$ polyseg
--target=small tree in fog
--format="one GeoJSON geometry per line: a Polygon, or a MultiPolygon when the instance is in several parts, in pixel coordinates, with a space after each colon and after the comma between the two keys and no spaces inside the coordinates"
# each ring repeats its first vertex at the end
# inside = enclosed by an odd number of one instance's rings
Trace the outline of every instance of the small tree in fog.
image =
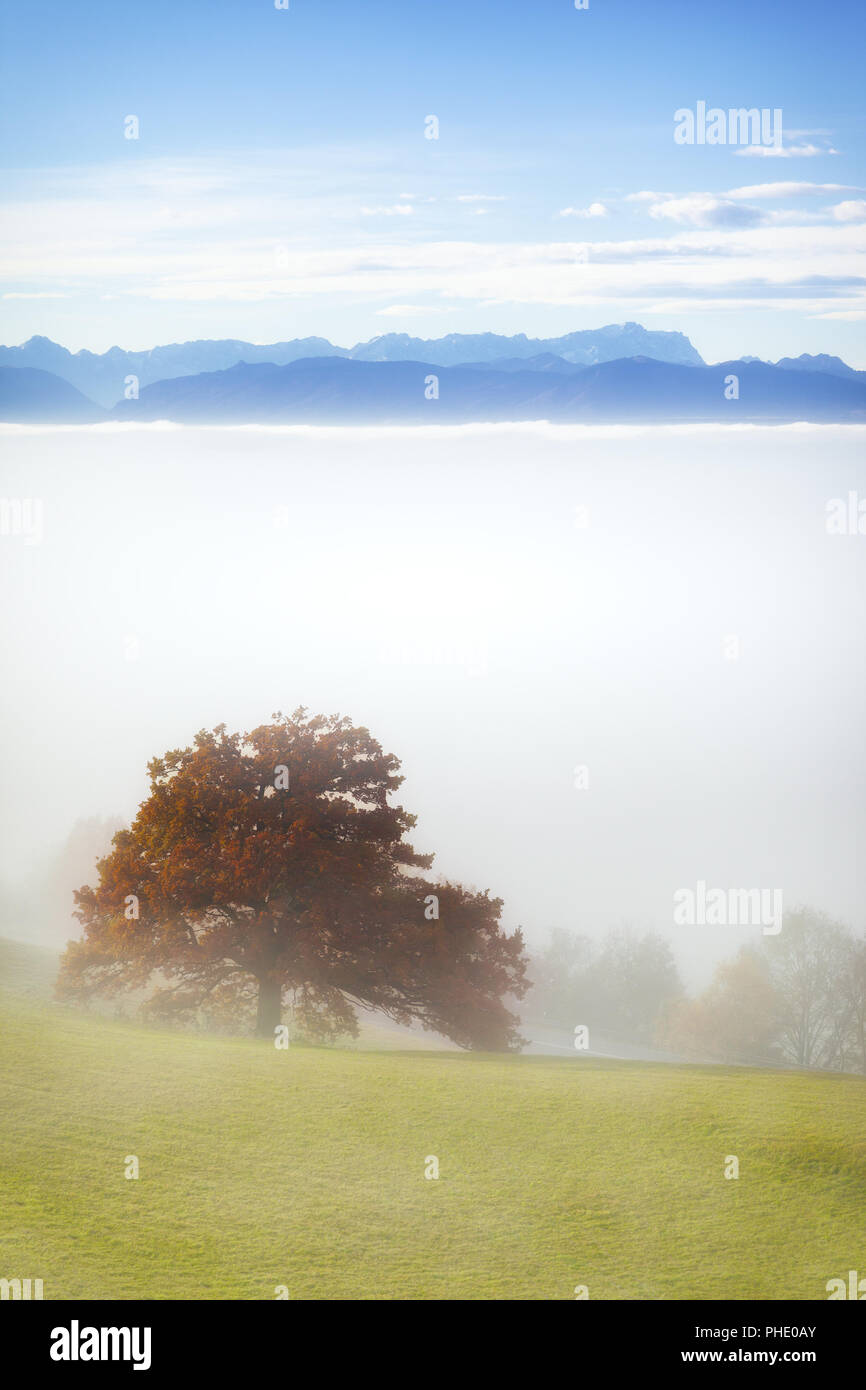
{"type": "Polygon", "coordinates": [[[629,927],[609,931],[601,951],[588,972],[588,980],[592,1001],[592,1018],[615,1035],[643,1042],[650,1042],[659,1015],[683,994],[683,988],[670,944],[654,931],[640,935],[629,927]]]}
{"type": "Polygon", "coordinates": [[[660,1013],[682,994],[682,986],[671,948],[663,938],[651,932],[640,935],[627,928],[610,931],[601,947],[588,938],[559,929],[552,930],[548,946],[530,961],[531,989],[525,1013],[528,1018],[570,1028],[577,1020],[624,1039],[648,1042],[660,1013]]]}
{"type": "Polygon", "coordinates": [[[593,955],[593,943],[586,936],[578,935],[561,928],[553,928],[546,948],[532,956],[529,967],[530,987],[524,1014],[535,1021],[571,1028],[576,1020],[582,1020],[587,1011],[590,993],[584,979],[593,955]]]}
{"type": "Polygon", "coordinates": [[[849,1024],[849,1011],[844,998],[843,981],[848,968],[852,939],[847,929],[824,914],[808,908],[803,908],[785,915],[779,936],[767,939],[766,947],[772,981],[778,998],[780,1030],[779,1041],[786,1058],[800,1067],[838,1067],[844,1053],[849,1024]]]}
{"type": "Polygon", "coordinates": [[[696,999],[678,1001],[669,1008],[658,1029],[658,1040],[662,1046],[691,1055],[730,1062],[767,1063],[779,1061],[775,1044],[779,1027],[778,1000],[771,981],[767,960],[759,950],[743,946],[734,960],[722,962],[716,967],[711,986],[696,999]]]}
{"type": "Polygon", "coordinates": [[[398,763],[363,729],[340,717],[310,717],[302,708],[244,735],[226,733],[225,725],[197,734],[193,747],[169,752],[149,763],[150,791],[131,828],[115,835],[111,853],[98,864],[99,883],[75,894],[85,938],[68,944],[58,986],[62,998],[143,986],[157,973],[161,981],[150,1006],[164,1013],[195,1013],[211,998],[219,1001],[256,993],[258,1035],[273,1036],[287,992],[293,997],[295,1016],[312,1035],[357,1031],[355,1003],[379,1009],[401,1023],[417,1020],[465,1047],[512,1048],[520,1044],[503,996],[521,997],[526,988],[522,933],[505,934],[500,927],[501,900],[449,883],[434,883],[423,876],[433,857],[417,853],[405,838],[416,818],[388,800],[402,781],[398,763]]]}

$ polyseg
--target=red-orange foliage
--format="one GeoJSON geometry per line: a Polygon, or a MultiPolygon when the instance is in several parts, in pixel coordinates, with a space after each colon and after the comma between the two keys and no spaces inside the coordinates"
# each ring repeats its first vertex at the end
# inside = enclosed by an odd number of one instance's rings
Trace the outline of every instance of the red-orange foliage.
{"type": "Polygon", "coordinates": [[[258,990],[257,1033],[273,1036],[285,991],[294,991],[295,1011],[311,1028],[355,1031],[355,1003],[380,1009],[399,1022],[418,1020],[466,1047],[509,1048],[518,1045],[515,1018],[502,1003],[504,995],[522,996],[526,988],[522,933],[504,934],[499,925],[502,901],[451,883],[433,883],[421,874],[433,863],[404,840],[416,818],[387,800],[401,783],[398,760],[346,718],[314,716],[300,709],[244,735],[226,733],[225,725],[197,734],[192,748],[172,751],[148,764],[151,789],[131,828],[115,835],[111,853],[98,864],[99,883],[75,894],[85,938],[68,944],[58,987],[63,998],[144,986],[157,971],[165,985],[154,995],[153,1007],[182,1012],[197,1009],[210,997],[258,990]],[[424,899],[437,896],[439,919],[428,920],[424,899]]]}

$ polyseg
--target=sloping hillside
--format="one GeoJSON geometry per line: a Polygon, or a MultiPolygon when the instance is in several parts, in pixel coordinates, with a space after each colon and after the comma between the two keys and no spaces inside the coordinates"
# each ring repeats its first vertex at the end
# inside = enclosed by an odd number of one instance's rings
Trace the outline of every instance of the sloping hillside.
{"type": "Polygon", "coordinates": [[[586,1285],[591,1299],[826,1299],[826,1281],[859,1266],[866,1157],[862,1120],[866,1081],[852,1077],[481,1054],[274,1047],[261,1043],[148,1030],[5,993],[0,994],[4,1043],[0,1073],[0,1265],[9,1275],[44,1279],[46,1299],[271,1299],[282,1284],[294,1299],[573,1299],[576,1285],[586,1285]],[[739,1159],[739,1179],[723,1177],[728,1155],[739,1159]],[[132,1155],[140,1163],[137,1181],[124,1176],[132,1155]],[[424,1177],[436,1158],[439,1178],[424,1177]]]}

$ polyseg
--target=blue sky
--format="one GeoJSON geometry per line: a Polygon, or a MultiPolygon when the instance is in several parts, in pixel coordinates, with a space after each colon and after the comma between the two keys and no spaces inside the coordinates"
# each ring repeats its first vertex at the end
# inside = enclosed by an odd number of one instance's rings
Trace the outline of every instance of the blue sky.
{"type": "Polygon", "coordinates": [[[583,12],[570,0],[398,0],[292,0],[286,12],[267,0],[40,3],[4,0],[0,79],[3,178],[2,339],[12,343],[41,332],[72,348],[141,347],[198,337],[239,337],[262,342],[318,333],[344,345],[390,330],[425,336],[488,330],[545,336],[627,319],[687,333],[709,361],[751,352],[769,358],[805,351],[835,352],[864,368],[866,181],[862,79],[866,8],[856,0],[825,4],[748,0],[701,6],[690,0],[592,0],[583,12]],[[782,146],[675,143],[674,111],[707,107],[783,110],[782,146]],[[138,139],[125,139],[124,120],[137,115],[138,139]],[[425,139],[425,119],[438,117],[438,139],[425,139]]]}

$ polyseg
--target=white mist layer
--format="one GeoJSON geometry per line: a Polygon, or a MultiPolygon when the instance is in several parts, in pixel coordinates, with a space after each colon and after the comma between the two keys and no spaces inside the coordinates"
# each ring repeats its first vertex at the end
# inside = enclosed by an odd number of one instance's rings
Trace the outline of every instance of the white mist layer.
{"type": "Polygon", "coordinates": [[[146,791],[146,761],[218,722],[245,729],[298,705],[351,715],[404,761],[400,801],[420,817],[413,842],[436,853],[434,870],[505,898],[505,921],[539,945],[553,926],[595,932],[620,923],[663,929],[691,980],[704,979],[711,965],[761,929],[673,925],[673,893],[695,887],[782,889],[786,908],[805,902],[864,928],[866,535],[828,535],[827,502],[866,494],[865,430],[852,427],[558,427],[542,424],[415,429],[184,429],[175,427],[3,428],[2,499],[41,503],[41,538],[1,535],[3,787],[0,877],[19,884],[83,815],[132,815],[146,791]]]}

